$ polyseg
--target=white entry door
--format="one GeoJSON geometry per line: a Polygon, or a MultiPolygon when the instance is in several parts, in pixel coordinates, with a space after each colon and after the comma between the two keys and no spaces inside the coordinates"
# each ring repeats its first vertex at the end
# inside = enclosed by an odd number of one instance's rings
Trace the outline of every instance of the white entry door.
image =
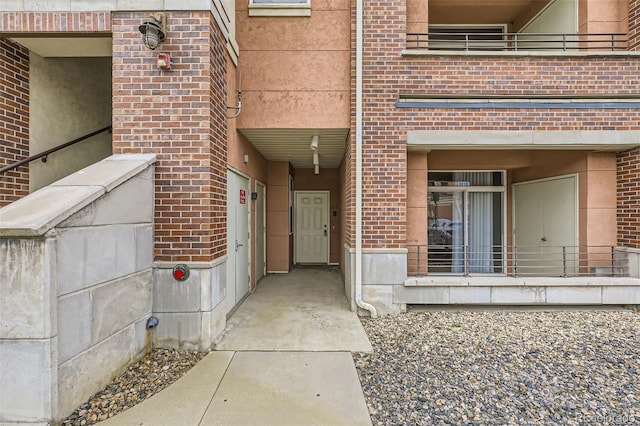
{"type": "Polygon", "coordinates": [[[250,200],[249,181],[250,180],[232,171],[228,171],[228,180],[227,219],[228,223],[227,234],[227,283],[226,312],[229,313],[248,294],[250,285],[249,254],[249,206],[250,200]]]}
{"type": "Polygon", "coordinates": [[[329,211],[328,206],[329,200],[329,196],[328,192],[318,192],[298,191],[295,198],[296,204],[295,250],[297,263],[328,263],[329,257],[328,253],[329,245],[329,211]]]}
{"type": "Polygon", "coordinates": [[[265,249],[266,235],[265,218],[266,212],[265,208],[266,204],[265,200],[266,194],[266,186],[258,182],[256,183],[257,197],[255,205],[256,210],[255,213],[256,217],[255,224],[256,239],[255,252],[255,278],[257,283],[264,275],[266,269],[265,256],[265,249]]]}
{"type": "Polygon", "coordinates": [[[576,273],[578,259],[576,254],[578,245],[577,230],[578,205],[577,196],[577,175],[561,176],[562,177],[513,184],[514,202],[514,221],[513,230],[518,262],[518,275],[536,275],[559,276],[576,273]]]}

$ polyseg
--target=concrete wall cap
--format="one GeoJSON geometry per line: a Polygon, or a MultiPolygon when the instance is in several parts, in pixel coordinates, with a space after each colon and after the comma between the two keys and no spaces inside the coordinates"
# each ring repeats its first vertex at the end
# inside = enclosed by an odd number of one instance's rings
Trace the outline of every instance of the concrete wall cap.
{"type": "Polygon", "coordinates": [[[119,155],[110,157],[72,174],[19,200],[0,209],[0,237],[25,237],[42,236],[59,224],[109,191],[140,173],[156,161],[155,155],[119,155]]]}
{"type": "Polygon", "coordinates": [[[154,262],[153,267],[155,269],[171,269],[178,264],[186,264],[189,268],[194,269],[209,269],[225,263],[227,259],[226,255],[208,262],[172,261],[158,261],[154,262]]]}
{"type": "Polygon", "coordinates": [[[51,229],[100,197],[106,192],[104,188],[99,186],[78,186],[74,187],[60,186],[47,186],[7,206],[0,209],[0,237],[27,237],[42,236],[51,229]]]}
{"type": "Polygon", "coordinates": [[[105,188],[106,192],[110,192],[116,187],[140,173],[156,161],[156,156],[153,154],[137,154],[133,155],[114,155],[87,167],[51,184],[51,186],[101,186],[105,188]]]}

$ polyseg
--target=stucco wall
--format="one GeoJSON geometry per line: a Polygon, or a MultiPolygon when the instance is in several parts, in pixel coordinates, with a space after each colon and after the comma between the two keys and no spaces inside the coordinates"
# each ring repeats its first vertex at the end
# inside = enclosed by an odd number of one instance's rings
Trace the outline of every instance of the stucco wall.
{"type": "Polygon", "coordinates": [[[629,5],[630,1],[626,0],[578,0],[579,7],[578,12],[578,18],[579,32],[596,34],[601,33],[627,33],[629,26],[629,5]]]}
{"type": "MultiPolygon", "coordinates": [[[[30,94],[31,104],[29,121],[30,131],[30,155],[36,154],[110,125],[112,112],[111,99],[111,58],[44,58],[30,51],[30,94]]],[[[106,132],[52,154],[48,158],[47,162],[36,161],[30,164],[30,192],[34,191],[87,166],[111,155],[111,134],[106,132]]]]}
{"type": "Polygon", "coordinates": [[[289,272],[291,260],[290,253],[291,240],[289,236],[289,164],[286,162],[269,162],[268,167],[267,192],[267,201],[266,205],[267,213],[267,272],[289,272]]]}
{"type": "Polygon", "coordinates": [[[236,5],[237,39],[242,52],[239,63],[242,74],[242,83],[244,111],[238,120],[238,128],[349,128],[350,48],[350,13],[348,0],[315,0],[311,2],[311,17],[250,17],[247,12],[249,1],[237,0],[236,5]]]}
{"type": "MultiPolygon", "coordinates": [[[[251,178],[250,187],[251,192],[257,192],[256,180],[266,185],[267,181],[267,161],[264,157],[242,134],[237,131],[237,118],[227,120],[228,149],[227,156],[227,161],[229,165],[247,175],[251,178]],[[248,155],[248,163],[244,162],[244,155],[248,155]]],[[[227,100],[228,106],[237,106],[238,72],[232,61],[227,60],[227,100]]],[[[250,201],[251,213],[251,248],[251,265],[256,265],[255,257],[256,237],[259,233],[256,229],[256,201],[250,201]]],[[[256,284],[255,267],[251,275],[251,283],[252,289],[256,284]]],[[[237,110],[229,109],[227,112],[229,116],[236,114],[237,110]]],[[[240,115],[245,114],[241,110],[240,115]]]]}

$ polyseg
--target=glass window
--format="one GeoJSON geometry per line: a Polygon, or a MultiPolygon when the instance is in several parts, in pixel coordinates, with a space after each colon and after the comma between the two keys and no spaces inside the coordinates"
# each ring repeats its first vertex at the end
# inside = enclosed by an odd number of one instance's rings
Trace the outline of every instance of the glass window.
{"type": "Polygon", "coordinates": [[[495,171],[485,172],[429,172],[428,177],[428,271],[432,273],[479,274],[504,272],[504,172],[495,171]]]}

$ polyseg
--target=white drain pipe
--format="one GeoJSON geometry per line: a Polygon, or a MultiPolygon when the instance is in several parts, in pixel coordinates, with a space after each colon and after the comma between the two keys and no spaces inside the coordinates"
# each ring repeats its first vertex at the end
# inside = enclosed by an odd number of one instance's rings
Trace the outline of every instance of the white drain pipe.
{"type": "Polygon", "coordinates": [[[356,0],[356,169],[355,173],[356,181],[355,196],[356,194],[355,219],[356,234],[355,278],[355,296],[356,304],[361,308],[370,312],[371,318],[377,318],[377,312],[374,306],[362,300],[362,141],[363,99],[363,0],[356,0]]]}

